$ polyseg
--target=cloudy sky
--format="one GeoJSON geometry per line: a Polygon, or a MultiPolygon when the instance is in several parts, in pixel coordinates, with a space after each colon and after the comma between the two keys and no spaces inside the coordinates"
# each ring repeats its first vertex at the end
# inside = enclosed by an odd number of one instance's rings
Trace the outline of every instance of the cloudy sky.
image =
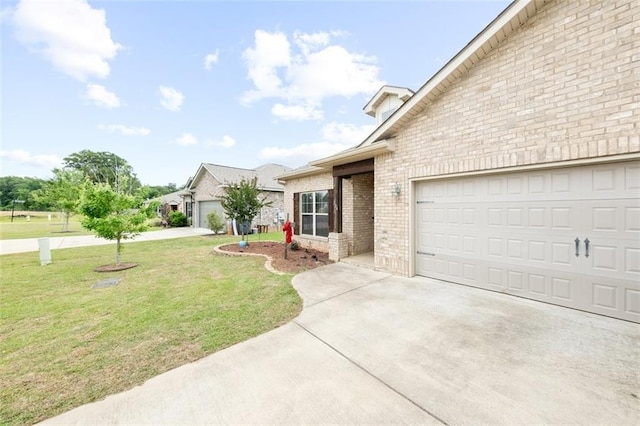
{"type": "Polygon", "coordinates": [[[295,167],[358,144],[374,129],[374,119],[364,114],[363,107],[384,83],[418,89],[508,5],[509,1],[283,1],[169,1],[3,0],[0,4],[1,58],[0,175],[49,177],[65,156],[84,149],[112,152],[127,160],[145,185],[184,184],[202,162],[249,168],[269,162],[295,167]]]}

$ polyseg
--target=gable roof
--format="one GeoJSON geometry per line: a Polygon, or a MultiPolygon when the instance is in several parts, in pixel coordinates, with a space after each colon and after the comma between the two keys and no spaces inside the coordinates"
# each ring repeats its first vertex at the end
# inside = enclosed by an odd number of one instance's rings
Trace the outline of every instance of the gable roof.
{"type": "Polygon", "coordinates": [[[375,112],[377,107],[383,102],[386,97],[392,94],[397,95],[399,99],[405,102],[415,93],[409,88],[387,85],[386,85],[381,88],[378,91],[369,102],[365,105],[364,109],[365,113],[371,116],[375,116],[375,112]]]}
{"type": "Polygon", "coordinates": [[[190,184],[189,189],[193,189],[204,173],[208,173],[212,175],[214,179],[223,186],[233,183],[237,183],[244,179],[250,179],[257,178],[257,185],[261,190],[281,192],[285,189],[275,178],[279,175],[290,171],[291,169],[285,166],[269,163],[261,166],[255,169],[248,169],[232,167],[208,163],[202,163],[190,184]]]}
{"type": "MultiPolygon", "coordinates": [[[[385,121],[378,126],[364,141],[355,147],[309,163],[318,170],[359,160],[364,156],[370,157],[380,154],[393,151],[394,147],[391,141],[400,130],[459,79],[463,75],[496,47],[513,32],[520,28],[550,0],[515,0],[432,77],[385,121]]],[[[286,178],[291,179],[295,177],[293,173],[288,173],[286,178]]],[[[381,95],[382,88],[376,96],[381,95]]]]}

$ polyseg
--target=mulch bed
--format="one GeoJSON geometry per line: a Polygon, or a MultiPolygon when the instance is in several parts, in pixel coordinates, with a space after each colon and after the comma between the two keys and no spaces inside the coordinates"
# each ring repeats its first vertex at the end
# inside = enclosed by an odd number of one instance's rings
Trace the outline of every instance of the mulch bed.
{"type": "Polygon", "coordinates": [[[295,274],[331,263],[332,263],[328,258],[328,254],[317,250],[301,248],[295,251],[288,249],[287,259],[284,259],[284,242],[258,242],[250,241],[247,247],[241,248],[238,243],[225,245],[220,247],[221,251],[260,254],[271,256],[273,268],[282,272],[295,274]]]}

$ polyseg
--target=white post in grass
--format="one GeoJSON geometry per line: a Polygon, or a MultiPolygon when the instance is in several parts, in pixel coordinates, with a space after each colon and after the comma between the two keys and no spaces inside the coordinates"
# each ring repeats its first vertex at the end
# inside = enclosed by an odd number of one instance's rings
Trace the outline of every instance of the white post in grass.
{"type": "Polygon", "coordinates": [[[38,239],[41,267],[52,263],[50,246],[49,242],[49,238],[40,238],[38,239]]]}

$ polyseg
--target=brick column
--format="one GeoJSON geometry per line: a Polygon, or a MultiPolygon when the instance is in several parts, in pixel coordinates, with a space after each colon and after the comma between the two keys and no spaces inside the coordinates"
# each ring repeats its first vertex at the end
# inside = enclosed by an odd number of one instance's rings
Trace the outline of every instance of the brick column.
{"type": "Polygon", "coordinates": [[[335,262],[339,261],[340,259],[348,257],[348,236],[343,233],[329,233],[329,259],[335,262]]]}

